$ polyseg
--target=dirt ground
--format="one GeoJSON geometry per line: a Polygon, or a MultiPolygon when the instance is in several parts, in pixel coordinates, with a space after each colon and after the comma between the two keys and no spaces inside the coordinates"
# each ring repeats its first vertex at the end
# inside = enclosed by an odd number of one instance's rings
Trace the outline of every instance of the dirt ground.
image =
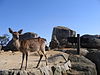
{"type": "MultiPolygon", "coordinates": [[[[1,51],[0,54],[0,70],[4,70],[13,69],[19,69],[21,64],[22,54],[22,53],[18,51],[13,53],[11,51],[5,52],[1,51]]],[[[29,52],[28,63],[28,68],[26,69],[30,69],[35,68],[39,59],[39,57],[37,53],[35,52],[29,52]]],[[[62,52],[57,51],[49,50],[51,51],[46,51],[47,55],[47,57],[49,57],[56,54],[60,53],[62,52]]],[[[44,56],[41,62],[39,68],[41,66],[45,66],[45,63],[44,56]]],[[[25,60],[24,62],[24,66],[25,66],[25,60]]],[[[25,67],[23,67],[23,68],[24,68],[25,67]]]]}

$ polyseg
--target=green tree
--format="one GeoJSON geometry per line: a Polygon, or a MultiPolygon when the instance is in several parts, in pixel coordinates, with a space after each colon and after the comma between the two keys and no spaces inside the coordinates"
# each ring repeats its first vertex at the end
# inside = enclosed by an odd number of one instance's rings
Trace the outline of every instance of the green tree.
{"type": "Polygon", "coordinates": [[[0,44],[1,46],[5,46],[8,42],[10,37],[9,36],[8,34],[3,34],[5,35],[0,36],[0,44]]]}

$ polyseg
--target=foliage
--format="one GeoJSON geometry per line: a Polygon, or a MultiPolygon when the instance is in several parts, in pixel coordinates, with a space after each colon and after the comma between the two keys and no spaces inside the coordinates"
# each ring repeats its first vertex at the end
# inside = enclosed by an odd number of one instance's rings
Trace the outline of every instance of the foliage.
{"type": "Polygon", "coordinates": [[[0,44],[1,46],[5,46],[8,42],[10,37],[9,36],[8,34],[3,34],[5,35],[0,36],[0,44]]]}

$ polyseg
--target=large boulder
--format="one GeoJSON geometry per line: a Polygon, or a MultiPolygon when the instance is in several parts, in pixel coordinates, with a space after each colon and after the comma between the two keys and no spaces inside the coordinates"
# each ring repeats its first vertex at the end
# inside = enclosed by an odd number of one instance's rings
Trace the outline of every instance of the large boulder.
{"type": "Polygon", "coordinates": [[[20,40],[24,40],[32,38],[36,38],[39,37],[38,34],[31,32],[27,32],[21,35],[20,36],[20,40]]]}
{"type": "Polygon", "coordinates": [[[88,48],[100,48],[100,40],[99,36],[94,35],[90,35],[84,34],[86,35],[82,35],[81,38],[82,38],[81,41],[81,47],[88,48]]]}
{"type": "Polygon", "coordinates": [[[97,71],[97,74],[100,75],[100,50],[93,49],[89,49],[89,53],[85,56],[94,63],[95,63],[97,71]]]}
{"type": "Polygon", "coordinates": [[[70,60],[72,64],[71,71],[68,71],[68,75],[97,75],[96,67],[94,63],[93,63],[89,60],[83,56],[77,55],[71,55],[69,56],[69,60],[70,60]]]}
{"type": "MultiPolygon", "coordinates": [[[[37,38],[38,36],[38,34],[32,32],[28,32],[20,35],[20,40],[26,40],[32,38],[37,38]]],[[[4,48],[3,46],[3,50],[7,51],[8,50],[16,51],[17,49],[14,45],[13,47],[13,43],[12,45],[13,41],[12,38],[4,48]]]]}
{"type": "MultiPolygon", "coordinates": [[[[97,75],[97,72],[95,64],[85,57],[83,56],[85,56],[90,52],[85,49],[81,49],[80,51],[80,55],[77,55],[77,50],[75,49],[66,49],[68,50],[64,49],[60,49],[57,51],[63,52],[70,55],[65,56],[63,56],[67,58],[66,59],[71,61],[71,66],[72,64],[71,68],[72,69],[68,71],[67,74],[70,75],[97,75]]],[[[59,57],[58,59],[60,62],[61,58],[61,57],[59,57]],[[60,59],[59,60],[59,58],[60,58],[60,59]]],[[[56,57],[55,59],[54,57],[55,61],[57,61],[56,57]]],[[[91,55],[90,57],[92,58],[91,55]]],[[[99,67],[99,66],[98,65],[98,67],[99,67]]]]}
{"type": "Polygon", "coordinates": [[[52,37],[50,44],[50,47],[51,49],[61,47],[66,47],[68,43],[67,42],[67,38],[70,37],[75,37],[76,33],[75,31],[70,29],[66,27],[60,26],[55,27],[53,28],[52,37]]]}

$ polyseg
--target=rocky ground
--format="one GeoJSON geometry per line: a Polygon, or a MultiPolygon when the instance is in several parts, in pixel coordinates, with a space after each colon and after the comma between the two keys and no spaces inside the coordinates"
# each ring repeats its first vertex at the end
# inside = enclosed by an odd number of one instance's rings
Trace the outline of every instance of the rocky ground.
{"type": "MultiPolygon", "coordinates": [[[[11,51],[5,52],[1,51],[3,52],[0,52],[0,69],[4,70],[13,69],[19,69],[21,64],[22,55],[21,52],[18,51],[13,53],[11,51]]],[[[28,66],[28,70],[29,69],[35,68],[39,59],[39,55],[35,52],[29,52],[28,66]]],[[[58,51],[57,51],[47,51],[47,57],[53,56],[53,55],[61,53],[60,54],[62,53],[58,51]]],[[[45,59],[43,56],[42,62],[41,60],[40,66],[45,66],[45,59]]],[[[25,61],[24,64],[25,66],[25,61]]],[[[49,64],[50,64],[50,63],[49,62],[49,64]]]]}
{"type": "MultiPolygon", "coordinates": [[[[18,51],[13,53],[11,51],[5,52],[1,51],[0,54],[0,75],[97,75],[96,67],[94,63],[93,63],[89,60],[83,56],[81,55],[77,55],[77,54],[76,50],[70,49],[58,49],[60,50],[55,50],[45,51],[47,52],[48,62],[48,66],[45,65],[45,63],[44,56],[40,64],[39,68],[35,68],[39,59],[39,57],[37,53],[35,52],[29,52],[29,54],[28,67],[26,71],[25,72],[24,68],[23,66],[23,70],[20,71],[19,69],[21,64],[21,52],[18,51]]],[[[87,53],[83,48],[81,53],[83,54],[83,55],[87,53]]],[[[24,61],[24,65],[25,67],[25,63],[24,61]]]]}

